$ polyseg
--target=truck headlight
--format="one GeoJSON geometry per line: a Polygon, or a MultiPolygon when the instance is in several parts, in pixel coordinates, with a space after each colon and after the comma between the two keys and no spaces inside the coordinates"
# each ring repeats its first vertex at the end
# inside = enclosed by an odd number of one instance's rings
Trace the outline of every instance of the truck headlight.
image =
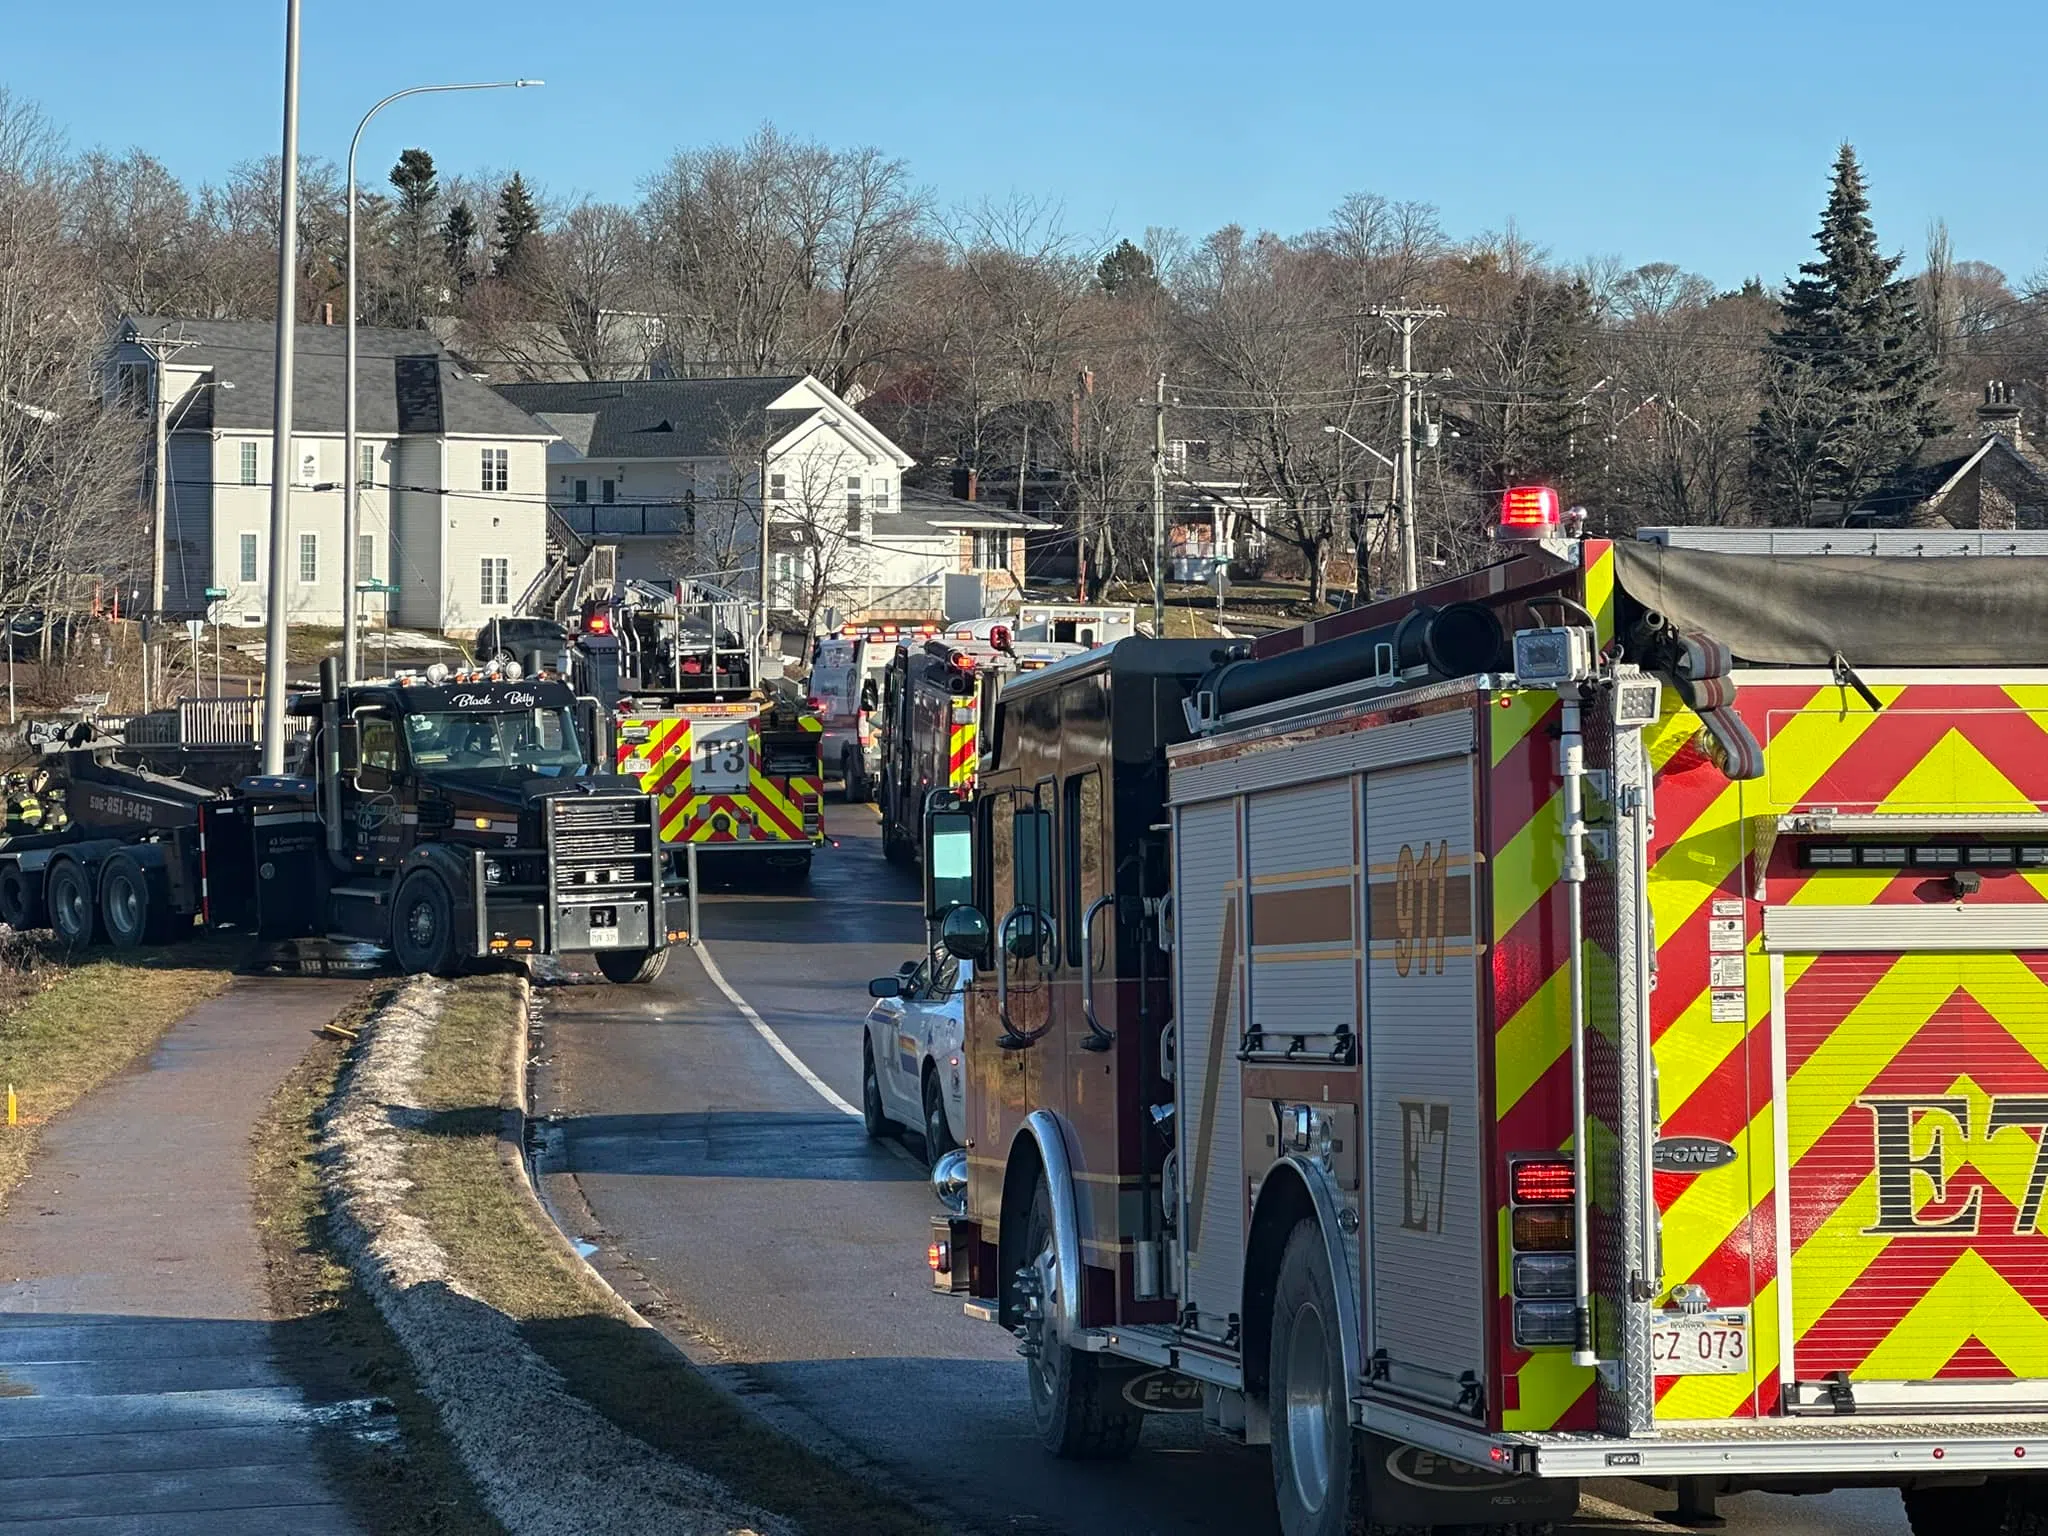
{"type": "Polygon", "coordinates": [[[487,883],[492,884],[502,883],[504,876],[504,867],[497,859],[487,859],[484,864],[484,876],[487,883]]]}

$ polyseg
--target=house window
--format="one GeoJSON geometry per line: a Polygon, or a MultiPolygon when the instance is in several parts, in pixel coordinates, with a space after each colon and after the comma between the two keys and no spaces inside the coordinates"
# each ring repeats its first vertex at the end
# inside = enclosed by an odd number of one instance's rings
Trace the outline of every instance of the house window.
{"type": "Polygon", "coordinates": [[[604,504],[614,504],[616,500],[616,480],[606,479],[601,482],[601,499],[604,504]]]}
{"type": "Polygon", "coordinates": [[[245,441],[240,444],[239,457],[240,483],[246,486],[252,486],[258,484],[258,444],[253,441],[245,441]]]}
{"type": "Polygon", "coordinates": [[[258,534],[251,532],[244,532],[239,535],[239,580],[246,584],[255,584],[259,579],[258,534]]]}
{"type": "Polygon", "coordinates": [[[846,529],[850,532],[858,533],[861,528],[862,510],[862,478],[858,476],[848,476],[846,484],[846,529]]]}
{"type": "Polygon", "coordinates": [[[505,448],[484,448],[482,452],[482,489],[487,492],[505,492],[509,485],[509,450],[505,448]]]}
{"type": "Polygon", "coordinates": [[[774,556],[774,567],[775,599],[787,607],[795,607],[799,570],[798,555],[794,552],[780,552],[774,556]]]}
{"type": "Polygon", "coordinates": [[[302,585],[317,584],[319,577],[318,534],[309,532],[299,535],[299,580],[302,585]]]}
{"type": "Polygon", "coordinates": [[[365,488],[373,487],[376,480],[376,470],[378,458],[378,449],[375,443],[359,443],[358,448],[359,453],[358,482],[360,487],[365,488]]]}
{"type": "Polygon", "coordinates": [[[119,403],[133,414],[139,416],[147,415],[152,402],[152,366],[148,363],[121,363],[116,368],[116,396],[119,403]]]}
{"type": "Polygon", "coordinates": [[[587,503],[589,499],[589,483],[587,479],[577,479],[573,485],[573,498],[576,503],[581,504],[587,503]]]}
{"type": "Polygon", "coordinates": [[[877,479],[871,488],[871,498],[873,510],[878,513],[886,512],[889,508],[890,487],[888,481],[877,479]]]}
{"type": "Polygon", "coordinates": [[[502,606],[509,603],[509,562],[507,558],[486,556],[481,560],[481,597],[485,606],[502,606]]]}
{"type": "Polygon", "coordinates": [[[787,477],[785,472],[775,472],[770,475],[770,499],[777,503],[785,502],[787,498],[787,477]]]}
{"type": "Polygon", "coordinates": [[[1000,571],[1008,568],[1010,537],[1007,532],[995,531],[986,531],[973,534],[973,569],[981,571],[1000,571]]]}
{"type": "Polygon", "coordinates": [[[717,491],[720,498],[727,500],[738,500],[741,494],[742,477],[737,471],[727,470],[719,474],[717,482],[717,491]]]}
{"type": "Polygon", "coordinates": [[[374,560],[375,538],[373,534],[364,533],[358,535],[356,569],[357,583],[375,581],[374,560]]]}

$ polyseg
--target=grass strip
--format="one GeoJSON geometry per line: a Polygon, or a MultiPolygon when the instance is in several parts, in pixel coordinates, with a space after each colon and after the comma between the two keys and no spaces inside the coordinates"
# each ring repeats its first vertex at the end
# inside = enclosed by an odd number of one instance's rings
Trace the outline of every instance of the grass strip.
{"type": "MultiPolygon", "coordinates": [[[[278,1090],[252,1137],[251,1187],[281,1359],[313,1400],[371,1396],[391,1402],[400,1436],[394,1443],[376,1445],[341,1430],[321,1437],[322,1456],[331,1478],[366,1530],[402,1536],[502,1536],[502,1527],[488,1513],[446,1439],[433,1406],[420,1391],[402,1347],[334,1251],[317,1156],[321,1112],[333,1095],[348,1049],[340,1039],[322,1038],[278,1090]]],[[[342,1014],[338,1022],[359,1026],[396,988],[383,986],[342,1014]]]]}
{"type": "Polygon", "coordinates": [[[619,1428],[720,1482],[740,1498],[821,1536],[930,1536],[935,1527],[911,1506],[845,1471],[752,1416],[698,1372],[654,1329],[634,1326],[570,1251],[499,1150],[505,1109],[514,1107],[519,992],[512,978],[484,977],[462,981],[448,995],[417,1088],[417,1104],[429,1114],[409,1143],[407,1208],[427,1224],[463,1283],[485,1302],[517,1320],[529,1345],[563,1376],[570,1390],[619,1428]]]}
{"type": "Polygon", "coordinates": [[[26,1172],[42,1127],[141,1057],[165,1030],[197,1004],[223,991],[246,952],[246,941],[208,938],[171,946],[102,953],[62,970],[55,979],[0,1015],[0,1095],[11,1083],[17,1095],[21,1123],[9,1127],[0,1113],[0,1207],[26,1172]]]}

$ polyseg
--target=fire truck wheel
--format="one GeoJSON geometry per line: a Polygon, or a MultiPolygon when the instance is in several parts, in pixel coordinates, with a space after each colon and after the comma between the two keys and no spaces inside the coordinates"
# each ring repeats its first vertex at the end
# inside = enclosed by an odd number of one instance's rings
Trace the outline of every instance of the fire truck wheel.
{"type": "Polygon", "coordinates": [[[90,946],[102,937],[99,906],[91,882],[75,859],[63,859],[52,862],[47,872],[46,891],[51,927],[59,940],[69,949],[90,946]]]}
{"type": "Polygon", "coordinates": [[[15,862],[0,866],[0,922],[17,931],[26,931],[45,925],[39,882],[32,881],[15,862]]]}
{"type": "Polygon", "coordinates": [[[2048,1502],[2027,1483],[1995,1480],[1978,1486],[1913,1488],[1903,1491],[1903,1501],[1909,1527],[1915,1536],[1960,1536],[1964,1532],[1981,1533],[1985,1536],[2048,1536],[2048,1502]]]}
{"type": "Polygon", "coordinates": [[[952,1137],[946,1116],[942,1092],[936,1070],[926,1073],[923,1090],[924,1132],[928,1165],[934,1166],[945,1153],[955,1149],[958,1144],[952,1137]]]}
{"type": "Polygon", "coordinates": [[[900,1128],[885,1114],[871,1043],[864,1038],[863,1051],[862,1117],[864,1131],[870,1140],[880,1140],[896,1133],[900,1128]]]}
{"type": "Polygon", "coordinates": [[[1364,1483],[1354,1467],[1336,1293],[1322,1236],[1312,1220],[1295,1225],[1284,1250],[1274,1294],[1268,1379],[1271,1426],[1271,1463],[1281,1530],[1288,1536],[1345,1536],[1354,1530],[1371,1530],[1364,1506],[1364,1483]]]}
{"type": "Polygon", "coordinates": [[[1122,1390],[1137,1372],[1108,1365],[1100,1355],[1073,1350],[1057,1340],[1057,1319],[1066,1302],[1057,1290],[1057,1268],[1053,1258],[1050,1191],[1040,1176],[1026,1224],[1023,1252],[1032,1256],[1026,1272],[1037,1298],[1024,1327],[1028,1385],[1033,1413],[1043,1446],[1058,1458],[1074,1460],[1120,1460],[1129,1457],[1137,1446],[1145,1415],[1125,1398],[1122,1390]]]}
{"type": "Polygon", "coordinates": [[[142,868],[129,853],[114,853],[103,868],[100,885],[100,902],[105,932],[115,947],[125,949],[161,942],[166,924],[165,904],[142,868]]]}
{"type": "Polygon", "coordinates": [[[617,984],[645,984],[653,982],[664,973],[670,953],[666,948],[645,952],[597,951],[592,953],[599,970],[609,982],[617,984]]]}
{"type": "Polygon", "coordinates": [[[452,974],[456,967],[452,900],[443,881],[429,870],[417,869],[402,881],[392,915],[392,955],[404,974],[452,974]]]}

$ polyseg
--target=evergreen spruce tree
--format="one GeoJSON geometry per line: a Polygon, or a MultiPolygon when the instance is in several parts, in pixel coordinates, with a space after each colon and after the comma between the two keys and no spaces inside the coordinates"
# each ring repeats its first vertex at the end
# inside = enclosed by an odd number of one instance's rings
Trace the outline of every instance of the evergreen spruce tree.
{"type": "Polygon", "coordinates": [[[476,277],[475,245],[478,228],[476,220],[466,203],[458,201],[452,204],[441,225],[441,235],[445,264],[457,290],[466,290],[474,284],[476,277]]]}
{"type": "Polygon", "coordinates": [[[441,287],[434,247],[434,208],[439,196],[437,173],[430,153],[417,147],[404,150],[387,178],[397,193],[394,264],[396,317],[403,325],[416,326],[434,305],[441,287]]]}
{"type": "Polygon", "coordinates": [[[528,242],[541,228],[540,213],[520,174],[516,172],[501,191],[496,222],[496,233],[499,252],[496,270],[500,277],[517,276],[522,253],[528,242]]]}
{"type": "Polygon", "coordinates": [[[1923,444],[1946,430],[1939,406],[1937,368],[1917,307],[1913,281],[1896,277],[1902,258],[1881,256],[1871,221],[1865,182],[1851,145],[1843,144],[1835,162],[1831,192],[1817,237],[1819,260],[1805,263],[1783,299],[1783,327],[1771,334],[1764,361],[1764,402],[1756,432],[1754,463],[1760,501],[1774,521],[1806,523],[1816,502],[1837,502],[1848,510],[1914,459],[1923,444]]]}
{"type": "Polygon", "coordinates": [[[1157,277],[1153,261],[1149,255],[1126,238],[1102,258],[1097,269],[1098,282],[1107,294],[1114,295],[1127,289],[1135,291],[1147,290],[1157,286],[1157,277]]]}

